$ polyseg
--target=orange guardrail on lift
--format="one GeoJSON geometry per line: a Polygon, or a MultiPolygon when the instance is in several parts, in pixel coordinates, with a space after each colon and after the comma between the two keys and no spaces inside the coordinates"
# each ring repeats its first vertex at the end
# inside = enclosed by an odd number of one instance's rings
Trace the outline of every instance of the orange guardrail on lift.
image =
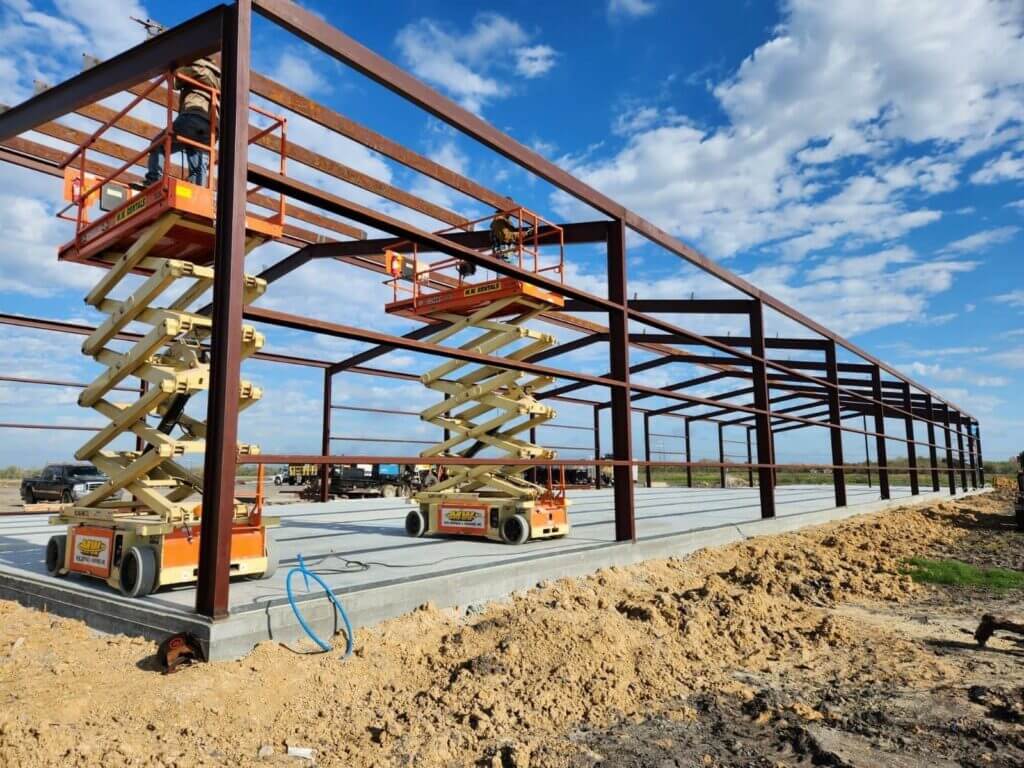
{"type": "MultiPolygon", "coordinates": [[[[61,259],[88,261],[103,251],[120,245],[114,231],[124,229],[127,236],[169,209],[211,224],[214,219],[220,90],[172,70],[151,81],[123,108],[106,121],[65,159],[63,199],[68,203],[55,215],[75,223],[75,238],[61,249],[61,259]],[[92,171],[88,158],[90,150],[103,155],[101,140],[104,134],[130,116],[133,109],[149,98],[162,84],[166,84],[166,124],[162,132],[118,167],[102,176],[92,171]],[[183,84],[209,95],[211,120],[208,142],[200,142],[174,132],[175,85],[183,84]],[[191,147],[209,156],[209,171],[200,185],[186,180],[184,164],[172,165],[174,147],[191,147]],[[142,189],[139,177],[129,171],[159,148],[163,153],[164,176],[160,181],[142,189]],[[90,209],[98,204],[104,214],[90,222],[90,209]]],[[[286,174],[287,136],[287,119],[250,104],[250,111],[265,120],[267,124],[249,132],[249,143],[253,144],[274,133],[278,134],[279,173],[286,174]]],[[[286,207],[284,195],[277,195],[277,208],[269,217],[247,212],[247,227],[254,235],[268,239],[280,237],[285,223],[286,207]]],[[[179,241],[196,243],[197,236],[184,227],[167,235],[170,246],[179,241]]],[[[213,242],[207,237],[200,250],[208,252],[213,242]]],[[[259,192],[261,187],[247,188],[247,196],[259,192]]],[[[202,257],[183,256],[184,260],[203,261],[202,257]]]]}
{"type": "MultiPolygon", "coordinates": [[[[471,230],[475,224],[490,222],[490,244],[478,251],[534,273],[556,272],[560,282],[564,282],[564,232],[562,228],[524,207],[516,207],[471,221],[460,227],[451,227],[435,232],[443,237],[460,229],[471,230]],[[546,247],[557,248],[557,260],[544,256],[541,250],[546,247]]],[[[386,251],[384,267],[390,278],[384,283],[392,286],[394,303],[411,298],[411,308],[418,309],[428,303],[428,298],[466,285],[466,278],[476,274],[476,266],[458,258],[443,259],[431,262],[421,261],[417,244],[412,242],[403,242],[386,251]]],[[[500,279],[495,273],[480,285],[500,279]]]]}

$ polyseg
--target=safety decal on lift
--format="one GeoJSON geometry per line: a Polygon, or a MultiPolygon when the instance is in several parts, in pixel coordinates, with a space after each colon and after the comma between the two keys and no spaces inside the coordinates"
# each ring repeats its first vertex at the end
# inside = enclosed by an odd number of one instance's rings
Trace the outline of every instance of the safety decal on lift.
{"type": "Polygon", "coordinates": [[[138,213],[146,207],[148,199],[144,196],[140,196],[116,214],[114,222],[119,223],[138,213]]]}
{"type": "Polygon", "coordinates": [[[441,505],[439,509],[439,516],[438,527],[441,532],[462,533],[482,533],[486,527],[486,519],[487,505],[473,505],[461,503],[453,505],[441,505]]]}
{"type": "Polygon", "coordinates": [[[500,281],[490,281],[492,282],[485,283],[467,288],[464,291],[464,297],[468,297],[500,290],[501,286],[500,281]]]}
{"type": "Polygon", "coordinates": [[[101,529],[91,529],[89,533],[74,533],[72,539],[72,552],[71,569],[103,576],[109,575],[110,570],[112,533],[101,529]]]}

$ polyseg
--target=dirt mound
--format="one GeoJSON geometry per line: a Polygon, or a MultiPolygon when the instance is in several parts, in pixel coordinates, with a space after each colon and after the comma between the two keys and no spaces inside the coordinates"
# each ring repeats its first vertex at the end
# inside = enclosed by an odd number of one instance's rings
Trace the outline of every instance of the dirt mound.
{"type": "MultiPolygon", "coordinates": [[[[965,502],[947,502],[928,509],[904,510],[702,552],[689,557],[607,569],[589,578],[554,582],[467,616],[430,607],[359,633],[357,655],[342,664],[335,655],[302,655],[268,643],[240,662],[195,667],[165,678],[154,674],[152,642],[97,636],[80,624],[0,602],[0,765],[267,765],[281,759],[287,745],[313,747],[318,765],[568,765],[555,746],[577,730],[648,717],[674,700],[712,690],[750,693],[731,676],[738,669],[770,675],[795,665],[822,679],[883,678],[908,687],[948,677],[950,668],[906,639],[884,638],[827,609],[850,598],[901,602],[922,589],[901,573],[903,558],[944,546],[969,532],[952,524],[965,502]]],[[[968,499],[976,513],[996,513],[1000,500],[968,499]]],[[[791,710],[794,717],[813,717],[807,710],[791,710]]]]}

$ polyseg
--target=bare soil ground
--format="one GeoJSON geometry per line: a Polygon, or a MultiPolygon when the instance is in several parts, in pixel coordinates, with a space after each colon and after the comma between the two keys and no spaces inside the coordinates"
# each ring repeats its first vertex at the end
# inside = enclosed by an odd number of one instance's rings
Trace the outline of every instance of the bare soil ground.
{"type": "Polygon", "coordinates": [[[425,609],[359,633],[353,659],[267,643],[239,662],[195,666],[166,677],[155,672],[152,642],[96,634],[83,625],[0,601],[0,766],[91,766],[302,765],[284,754],[288,746],[313,748],[316,764],[327,766],[654,766],[880,766],[1024,766],[1024,645],[999,635],[979,650],[970,635],[983,612],[1021,613],[1021,596],[918,585],[902,573],[907,556],[951,556],[980,565],[1024,566],[1024,536],[1013,529],[1008,498],[991,494],[914,509],[903,509],[672,559],[603,571],[589,578],[545,584],[513,599],[460,612],[425,609]]]}

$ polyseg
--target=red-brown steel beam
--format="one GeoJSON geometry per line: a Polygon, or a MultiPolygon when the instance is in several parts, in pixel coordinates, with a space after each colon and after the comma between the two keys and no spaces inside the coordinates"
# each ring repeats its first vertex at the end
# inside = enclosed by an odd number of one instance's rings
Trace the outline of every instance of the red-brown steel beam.
{"type": "Polygon", "coordinates": [[[364,224],[431,247],[440,252],[562,295],[595,304],[605,311],[618,308],[614,303],[542,275],[507,263],[502,260],[459,245],[446,237],[429,232],[351,201],[344,199],[313,186],[263,168],[250,166],[248,179],[257,185],[364,224]]]}
{"type": "MultiPolygon", "coordinates": [[[[632,435],[629,350],[628,332],[629,322],[625,309],[627,298],[626,233],[624,223],[615,220],[610,227],[607,248],[608,298],[612,305],[608,310],[610,371],[613,378],[623,385],[612,389],[610,410],[612,433],[612,450],[614,459],[632,461],[632,435]]],[[[613,469],[616,541],[636,541],[636,533],[633,473],[630,466],[617,466],[613,469]]]]}
{"type": "MultiPolygon", "coordinates": [[[[758,360],[752,367],[754,391],[754,405],[759,411],[755,420],[758,464],[775,464],[767,374],[764,334],[763,309],[761,302],[755,302],[749,311],[748,319],[751,341],[751,352],[758,360]]],[[[775,494],[775,472],[770,468],[763,466],[758,469],[758,478],[761,513],[762,518],[772,518],[776,515],[775,494]]]]}
{"type": "MultiPolygon", "coordinates": [[[[826,378],[834,387],[828,389],[828,419],[834,426],[829,429],[832,464],[841,466],[844,464],[842,439],[842,433],[839,427],[841,420],[841,410],[840,393],[838,387],[838,367],[835,341],[828,340],[824,349],[826,369],[826,378]]],[[[837,468],[833,473],[833,478],[835,501],[836,507],[845,507],[847,503],[845,472],[837,468]]]]}
{"type": "Polygon", "coordinates": [[[826,338],[830,338],[851,352],[922,390],[928,391],[844,338],[827,329],[802,313],[731,272],[533,151],[356,41],[314,14],[287,0],[255,0],[255,8],[260,14],[471,137],[571,195],[593,207],[742,292],[826,338]]]}
{"type": "Polygon", "coordinates": [[[941,487],[938,466],[938,461],[934,421],[936,419],[931,395],[925,394],[925,405],[927,412],[927,437],[928,441],[930,470],[933,492],[939,492],[941,487]]]}
{"type": "MultiPolygon", "coordinates": [[[[331,441],[333,402],[333,370],[329,368],[324,371],[322,428],[321,452],[325,456],[330,455],[331,447],[331,441]]],[[[330,497],[330,465],[324,464],[320,469],[320,501],[326,503],[330,497]]]]}
{"type": "Polygon", "coordinates": [[[196,611],[212,619],[228,615],[231,548],[237,463],[239,391],[241,363],[242,322],[246,225],[246,178],[248,142],[251,0],[239,0],[225,10],[222,49],[222,99],[214,255],[213,314],[203,490],[203,510],[200,535],[196,611]]]}
{"type": "MultiPolygon", "coordinates": [[[[907,441],[906,446],[911,489],[911,495],[918,495],[920,492],[916,453],[914,420],[912,416],[904,416],[904,422],[907,441]]],[[[913,413],[913,407],[909,384],[903,383],[903,406],[905,411],[913,413]]]]}
{"type": "Polygon", "coordinates": [[[876,458],[878,466],[880,497],[884,500],[888,500],[890,496],[889,478],[885,429],[885,407],[882,403],[881,374],[879,367],[875,367],[872,373],[872,382],[873,396],[877,402],[874,409],[874,419],[876,438],[876,458]]]}

